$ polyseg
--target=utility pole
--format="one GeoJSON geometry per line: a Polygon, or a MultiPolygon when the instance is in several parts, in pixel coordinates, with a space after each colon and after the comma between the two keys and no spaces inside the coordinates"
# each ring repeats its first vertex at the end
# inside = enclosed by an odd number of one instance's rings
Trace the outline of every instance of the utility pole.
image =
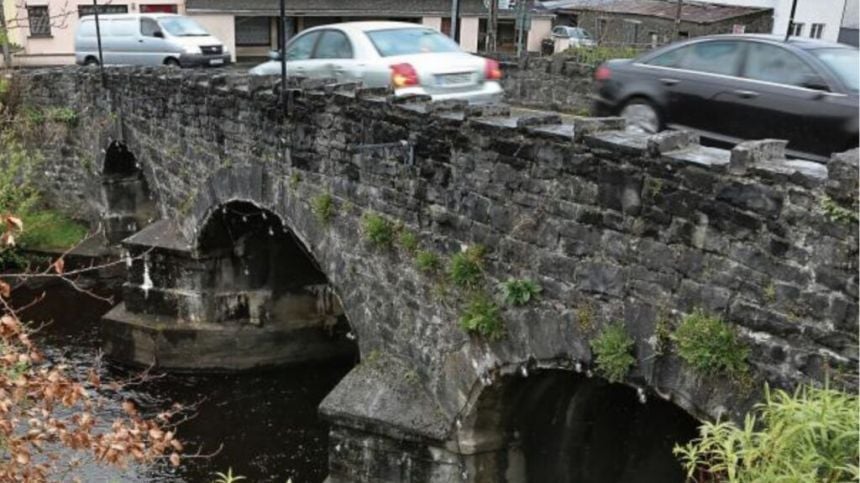
{"type": "Polygon", "coordinates": [[[497,52],[497,40],[498,18],[498,6],[499,0],[489,0],[489,16],[487,25],[486,50],[489,52],[497,52]]]}
{"type": "Polygon", "coordinates": [[[675,17],[674,27],[673,40],[678,40],[679,36],[682,14],[683,0],[677,0],[677,7],[675,17]]]}
{"type": "Polygon", "coordinates": [[[793,31],[795,14],[796,14],[797,0],[793,0],[787,29],[785,37],[785,41],[788,41],[793,31]]]}
{"type": "Polygon", "coordinates": [[[279,99],[282,107],[286,105],[287,74],[286,59],[287,56],[286,47],[287,42],[286,19],[285,0],[280,0],[280,16],[281,38],[280,52],[281,54],[281,86],[279,99]]]}
{"type": "Polygon", "coordinates": [[[9,45],[10,40],[5,17],[5,6],[4,4],[6,0],[0,0],[0,48],[2,48],[2,52],[3,64],[5,68],[11,68],[11,55],[9,45]]]}
{"type": "Polygon", "coordinates": [[[99,67],[102,86],[106,85],[105,84],[104,65],[103,58],[102,39],[100,31],[99,8],[97,0],[93,0],[94,16],[96,31],[98,49],[99,59],[99,67]]]}
{"type": "Polygon", "coordinates": [[[460,34],[459,30],[460,4],[460,0],[452,0],[452,4],[450,26],[450,36],[453,40],[459,44],[460,34]]]}

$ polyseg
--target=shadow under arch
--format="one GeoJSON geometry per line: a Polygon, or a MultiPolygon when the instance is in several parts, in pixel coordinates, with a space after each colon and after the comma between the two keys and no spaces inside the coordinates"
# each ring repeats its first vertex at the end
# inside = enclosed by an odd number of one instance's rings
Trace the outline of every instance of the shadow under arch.
{"type": "Polygon", "coordinates": [[[646,398],[644,394],[629,386],[561,369],[537,371],[527,377],[508,375],[483,390],[471,412],[466,432],[476,441],[491,441],[497,449],[496,454],[488,453],[483,457],[493,459],[477,463],[486,469],[494,468],[490,481],[507,482],[608,483],[619,482],[668,483],[685,481],[685,475],[672,450],[675,445],[685,443],[697,436],[698,421],[678,406],[659,398],[646,398]]]}
{"type": "Polygon", "coordinates": [[[283,363],[295,363],[340,358],[356,357],[357,349],[347,316],[338,295],[312,254],[277,214],[250,201],[232,200],[212,207],[200,223],[194,249],[196,257],[206,270],[201,285],[206,288],[203,303],[205,320],[212,323],[246,324],[261,327],[285,340],[284,353],[273,357],[283,363]]]}
{"type": "Polygon", "coordinates": [[[157,204],[137,159],[124,143],[112,141],[106,150],[101,175],[101,185],[104,207],[103,218],[105,237],[110,245],[114,245],[145,227],[158,218],[157,204]]]}

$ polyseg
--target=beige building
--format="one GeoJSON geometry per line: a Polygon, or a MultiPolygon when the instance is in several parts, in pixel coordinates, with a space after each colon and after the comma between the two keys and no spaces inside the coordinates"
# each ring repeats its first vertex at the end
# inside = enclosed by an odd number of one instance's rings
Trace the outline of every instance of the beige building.
{"type": "MultiPolygon", "coordinates": [[[[14,47],[13,64],[21,66],[74,64],[74,37],[80,17],[93,14],[94,9],[92,0],[0,0],[3,4],[11,43],[14,47]]],[[[163,12],[184,13],[184,0],[145,0],[141,1],[113,0],[99,0],[99,13],[130,13],[163,12]]]]}
{"type": "MultiPolygon", "coordinates": [[[[266,56],[269,50],[277,48],[280,36],[278,25],[279,0],[144,0],[140,2],[124,0],[99,0],[101,13],[173,12],[192,16],[228,47],[234,58],[256,58],[266,56]]],[[[93,13],[92,0],[0,0],[4,6],[12,44],[16,47],[12,63],[22,66],[74,64],[74,35],[80,18],[93,13]]],[[[451,0],[287,0],[288,36],[314,26],[352,20],[398,20],[428,25],[450,34],[451,0]]],[[[472,52],[483,51],[487,27],[487,8],[483,0],[461,0],[460,43],[465,50],[472,52]]],[[[552,26],[552,15],[534,13],[527,39],[528,51],[539,51],[542,39],[548,37],[552,26]]],[[[500,10],[498,41],[499,50],[515,51],[514,11],[509,8],[500,10]]],[[[506,7],[516,5],[510,0],[504,0],[499,3],[506,7]]]]}

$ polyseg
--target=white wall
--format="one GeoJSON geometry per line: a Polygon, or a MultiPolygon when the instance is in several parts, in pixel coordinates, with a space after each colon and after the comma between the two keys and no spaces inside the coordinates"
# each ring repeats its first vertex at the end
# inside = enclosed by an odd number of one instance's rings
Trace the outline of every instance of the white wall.
{"type": "Polygon", "coordinates": [[[550,35],[552,28],[552,18],[532,18],[531,28],[528,33],[527,46],[527,50],[531,52],[540,52],[543,39],[548,38],[550,35]]]}
{"type": "Polygon", "coordinates": [[[422,17],[422,24],[426,26],[431,27],[437,30],[441,31],[442,21],[442,17],[422,17]]]}
{"type": "MultiPolygon", "coordinates": [[[[823,40],[836,41],[838,37],[839,28],[842,21],[842,16],[846,0],[805,0],[797,0],[797,8],[795,16],[795,22],[804,24],[803,37],[809,37],[812,23],[824,23],[825,27],[822,37],[823,40]]],[[[710,3],[755,7],[774,8],[774,25],[773,34],[784,35],[787,31],[792,5],[792,0],[701,0],[710,3]]],[[[847,0],[851,2],[857,3],[857,0],[847,0]]]]}
{"type": "Polygon", "coordinates": [[[478,48],[479,24],[479,17],[462,17],[460,23],[460,44],[463,49],[468,52],[477,52],[478,48]]]}

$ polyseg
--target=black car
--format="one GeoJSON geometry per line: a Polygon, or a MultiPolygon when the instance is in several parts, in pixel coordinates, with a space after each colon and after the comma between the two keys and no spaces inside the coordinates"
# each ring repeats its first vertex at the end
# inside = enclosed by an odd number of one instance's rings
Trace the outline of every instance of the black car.
{"type": "Polygon", "coordinates": [[[628,119],[629,127],[652,133],[667,127],[696,131],[705,139],[732,144],[745,140],[771,138],[788,140],[788,155],[824,162],[835,152],[841,152],[858,146],[858,82],[860,53],[857,48],[817,40],[793,38],[788,40],[768,35],[718,35],[679,42],[647,53],[635,59],[610,60],[595,70],[594,115],[620,115],[628,119]]]}

